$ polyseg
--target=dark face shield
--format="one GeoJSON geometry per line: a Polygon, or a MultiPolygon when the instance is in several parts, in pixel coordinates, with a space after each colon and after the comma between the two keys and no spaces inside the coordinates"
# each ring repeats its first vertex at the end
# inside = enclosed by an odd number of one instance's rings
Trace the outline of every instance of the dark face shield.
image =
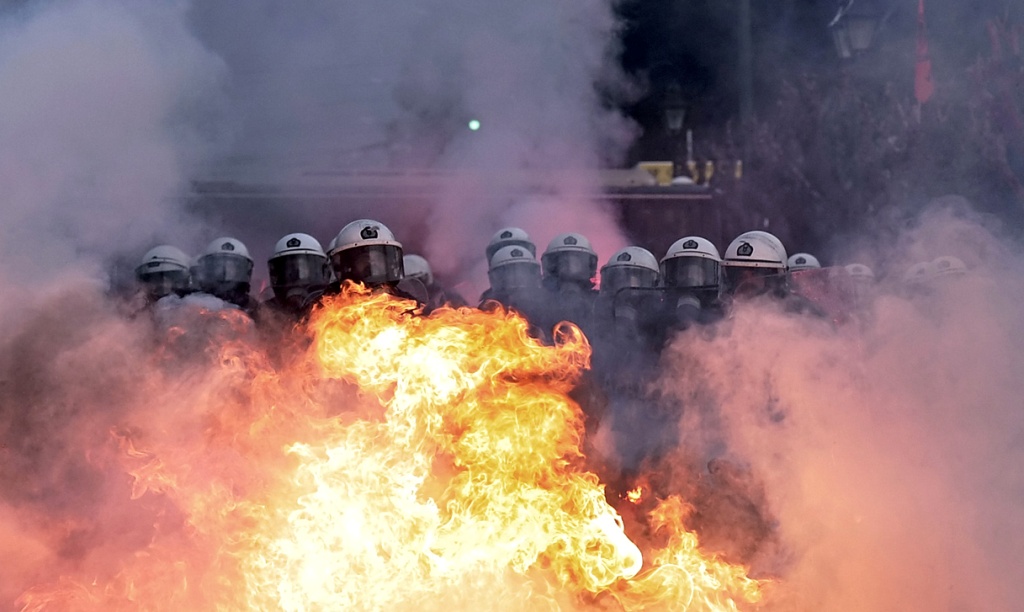
{"type": "Polygon", "coordinates": [[[331,258],[332,265],[339,281],[350,280],[363,283],[368,286],[398,283],[403,277],[403,253],[400,247],[392,245],[371,245],[347,249],[334,253],[331,258]]]}
{"type": "Polygon", "coordinates": [[[661,265],[664,284],[666,288],[677,289],[716,289],[720,286],[721,278],[721,267],[719,262],[708,258],[685,256],[665,260],[661,265]]]}
{"type": "Polygon", "coordinates": [[[781,290],[784,284],[784,277],[781,270],[776,268],[725,266],[725,274],[728,285],[733,295],[740,297],[751,297],[781,290]]]}
{"type": "Polygon", "coordinates": [[[184,270],[173,270],[170,271],[143,273],[138,276],[140,282],[143,286],[148,297],[153,300],[157,300],[163,297],[173,294],[182,295],[188,292],[189,286],[189,273],[184,270]]]}
{"type": "Polygon", "coordinates": [[[268,263],[271,284],[276,298],[281,301],[301,300],[315,292],[323,290],[328,285],[328,265],[325,257],[312,254],[290,254],[271,259],[268,263]]]}
{"type": "Polygon", "coordinates": [[[241,256],[222,253],[203,256],[198,263],[198,284],[201,291],[220,297],[228,301],[232,301],[248,292],[253,268],[252,262],[241,256]]]}
{"type": "Polygon", "coordinates": [[[602,269],[600,289],[602,294],[613,295],[621,289],[632,288],[652,288],[656,286],[658,279],[658,273],[653,270],[632,266],[615,266],[602,269]]]}
{"type": "Polygon", "coordinates": [[[516,291],[540,288],[541,283],[540,266],[530,261],[521,263],[510,263],[489,271],[488,275],[492,289],[498,294],[508,294],[516,291]]]}
{"type": "Polygon", "coordinates": [[[592,280],[596,274],[597,264],[597,257],[593,254],[581,251],[562,251],[551,253],[545,253],[542,257],[545,275],[562,281],[579,282],[587,282],[592,280]]]}
{"type": "Polygon", "coordinates": [[[219,253],[202,257],[199,262],[200,272],[200,279],[205,283],[250,283],[253,264],[248,259],[235,255],[219,253]]]}

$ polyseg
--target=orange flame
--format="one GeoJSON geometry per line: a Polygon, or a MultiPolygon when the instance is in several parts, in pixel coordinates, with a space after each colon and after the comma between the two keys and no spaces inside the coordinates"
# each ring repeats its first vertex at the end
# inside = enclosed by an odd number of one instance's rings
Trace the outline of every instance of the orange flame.
{"type": "Polygon", "coordinates": [[[626,500],[633,504],[639,504],[643,499],[644,494],[644,490],[642,486],[638,486],[626,492],[626,500]]]}
{"type": "Polygon", "coordinates": [[[695,535],[683,529],[688,509],[677,497],[662,501],[650,515],[650,524],[665,537],[665,546],[644,553],[625,535],[622,517],[608,504],[599,478],[584,468],[582,410],[567,396],[589,361],[590,345],[575,326],[562,327],[555,347],[543,346],[529,336],[527,323],[512,313],[440,308],[427,318],[416,313],[411,302],[350,287],[313,316],[311,350],[287,366],[277,368],[243,344],[225,346],[216,374],[203,384],[177,390],[165,399],[172,405],[195,405],[199,415],[175,421],[179,431],[164,427],[115,433],[134,481],[132,495],[137,504],[157,497],[175,506],[183,518],[156,523],[150,545],[123,562],[119,574],[105,578],[67,578],[29,590],[18,600],[23,610],[281,610],[486,608],[491,609],[561,609],[610,604],[624,609],[735,610],[740,603],[759,601],[761,583],[747,577],[743,568],[701,555],[695,535]]]}

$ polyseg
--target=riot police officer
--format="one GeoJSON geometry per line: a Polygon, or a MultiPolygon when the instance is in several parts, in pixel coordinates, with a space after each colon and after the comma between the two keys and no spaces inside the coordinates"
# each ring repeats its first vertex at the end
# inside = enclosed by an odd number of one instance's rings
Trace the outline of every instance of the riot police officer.
{"type": "Polygon", "coordinates": [[[661,273],[666,294],[666,302],[670,327],[674,329],[686,329],[695,324],[711,323],[720,319],[723,315],[722,295],[723,291],[722,259],[716,246],[709,240],[700,236],[685,236],[672,244],[660,262],[661,273]]]}
{"type": "Polygon", "coordinates": [[[405,279],[415,280],[423,285],[427,294],[426,313],[444,305],[455,307],[465,306],[466,302],[458,293],[441,285],[435,278],[428,260],[422,256],[415,254],[405,254],[403,258],[404,275],[405,279]]]}
{"type": "Polygon", "coordinates": [[[730,243],[722,260],[723,270],[730,294],[735,298],[753,297],[760,295],[767,295],[782,298],[786,295],[785,275],[787,263],[787,253],[781,241],[775,235],[759,230],[742,233],[730,243]]]}
{"type": "Polygon", "coordinates": [[[307,233],[290,233],[277,241],[273,255],[268,260],[269,279],[274,296],[264,304],[277,311],[301,317],[309,311],[326,289],[329,282],[329,267],[327,257],[318,241],[307,233]]]}
{"type": "Polygon", "coordinates": [[[230,237],[222,237],[211,241],[196,261],[194,280],[199,291],[211,295],[237,307],[254,316],[257,304],[249,295],[253,268],[253,261],[246,246],[240,240],[230,237]]]}
{"type": "Polygon", "coordinates": [[[389,228],[381,222],[369,219],[360,219],[345,225],[333,240],[333,246],[327,254],[336,279],[332,291],[337,292],[345,281],[360,283],[372,289],[377,289],[424,304],[428,301],[427,291],[421,282],[415,279],[405,279],[403,255],[403,248],[389,228]]]}
{"type": "Polygon", "coordinates": [[[143,289],[147,302],[153,303],[164,297],[172,295],[183,296],[189,292],[190,286],[189,258],[184,252],[174,246],[166,245],[159,245],[149,250],[143,257],[140,263],[135,270],[136,278],[143,289]]]}
{"type": "Polygon", "coordinates": [[[597,273],[597,255],[587,238],[580,233],[571,232],[557,235],[549,244],[541,258],[542,270],[542,284],[547,293],[547,302],[544,315],[544,326],[550,329],[562,321],[569,321],[577,325],[586,333],[591,332],[594,302],[597,296],[593,283],[597,273]]]}
{"type": "Polygon", "coordinates": [[[517,227],[506,227],[497,231],[490,240],[485,250],[486,259],[489,263],[496,252],[502,248],[508,246],[517,246],[525,249],[530,252],[531,256],[536,257],[536,247],[525,230],[517,227]]]}
{"type": "Polygon", "coordinates": [[[616,342],[626,342],[647,345],[654,340],[653,333],[659,326],[662,311],[663,293],[659,287],[659,268],[657,260],[648,250],[638,246],[628,246],[614,253],[600,271],[599,294],[595,303],[595,316],[601,334],[614,338],[616,342]]]}

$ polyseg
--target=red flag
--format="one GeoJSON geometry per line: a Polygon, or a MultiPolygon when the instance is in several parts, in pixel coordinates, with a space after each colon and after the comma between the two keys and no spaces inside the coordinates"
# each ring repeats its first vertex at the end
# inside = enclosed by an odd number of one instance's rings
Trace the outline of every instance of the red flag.
{"type": "Polygon", "coordinates": [[[934,93],[934,84],[932,78],[931,63],[926,35],[924,7],[924,0],[919,0],[918,9],[918,21],[916,55],[915,84],[915,97],[920,104],[927,102],[934,93]]]}

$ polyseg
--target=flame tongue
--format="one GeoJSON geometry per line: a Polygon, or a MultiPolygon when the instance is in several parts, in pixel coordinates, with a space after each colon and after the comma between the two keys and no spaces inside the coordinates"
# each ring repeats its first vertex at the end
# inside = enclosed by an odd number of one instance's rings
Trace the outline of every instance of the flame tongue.
{"type": "MultiPolygon", "coordinates": [[[[320,474],[319,489],[383,496],[373,507],[360,507],[352,516],[370,514],[382,521],[364,549],[371,557],[357,562],[372,566],[383,558],[375,553],[383,534],[394,533],[380,577],[370,583],[393,582],[396,592],[417,584],[432,590],[470,574],[500,574],[507,569],[523,574],[538,563],[552,570],[561,585],[595,593],[620,579],[635,576],[641,565],[640,550],[624,536],[620,518],[607,503],[595,476],[577,469],[582,422],[578,407],[565,397],[590,355],[584,337],[570,332],[556,349],[546,348],[529,339],[524,322],[512,317],[442,311],[430,318],[408,317],[406,303],[377,295],[347,308],[329,308],[315,322],[318,356],[328,376],[352,377],[361,389],[378,394],[387,410],[385,420],[371,438],[376,449],[337,447],[326,452],[359,462],[331,461],[329,473],[320,474]],[[445,458],[447,475],[437,499],[423,496],[439,457],[445,458]],[[365,478],[364,486],[351,486],[351,478],[365,478]]],[[[329,520],[316,523],[334,532],[329,520]]],[[[332,504],[320,508],[329,517],[332,504]]]]}
{"type": "MultiPolygon", "coordinates": [[[[528,336],[526,322],[511,314],[441,309],[428,318],[410,314],[411,302],[352,288],[326,304],[311,323],[315,340],[309,361],[278,370],[246,359],[224,360],[233,385],[248,384],[247,401],[231,409],[208,407],[219,423],[191,441],[150,439],[144,452],[128,445],[136,496],[152,490],[176,504],[186,517],[187,529],[157,534],[150,548],[130,559],[110,584],[74,582],[31,590],[20,599],[24,609],[251,609],[278,610],[480,608],[529,609],[579,605],[580,598],[611,597],[626,609],[737,609],[732,597],[756,602],[759,586],[736,567],[699,555],[694,537],[681,528],[685,513],[672,503],[657,508],[654,525],[669,532],[668,546],[653,553],[654,569],[641,574],[641,550],[625,536],[622,519],[608,503],[598,478],[581,467],[582,414],[567,395],[589,360],[590,347],[575,327],[561,330],[557,347],[544,347],[528,336]],[[350,402],[380,404],[369,416],[348,405],[340,416],[309,381],[354,383],[359,393],[346,396],[350,402]]],[[[195,401],[217,394],[208,390],[195,391],[195,401]]]]}

